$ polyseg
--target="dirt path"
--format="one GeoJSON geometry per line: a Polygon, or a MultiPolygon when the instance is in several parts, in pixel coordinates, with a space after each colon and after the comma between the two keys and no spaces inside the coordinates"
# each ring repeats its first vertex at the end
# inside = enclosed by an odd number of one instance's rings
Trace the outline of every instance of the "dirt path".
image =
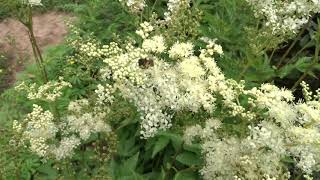
{"type": "MultiPolygon", "coordinates": [[[[0,90],[8,87],[14,83],[16,78],[15,77],[16,73],[23,70],[24,65],[32,56],[32,50],[27,31],[25,27],[21,23],[16,20],[12,19],[6,19],[0,23],[0,53],[3,53],[7,57],[7,62],[3,62],[7,65],[7,70],[8,74],[4,77],[4,81],[0,82],[0,90]]],[[[67,28],[65,22],[67,20],[74,19],[69,15],[64,13],[52,12],[48,12],[48,13],[36,15],[34,17],[34,29],[37,40],[41,50],[42,50],[48,46],[56,45],[63,42],[64,38],[67,33],[67,28]]]]}

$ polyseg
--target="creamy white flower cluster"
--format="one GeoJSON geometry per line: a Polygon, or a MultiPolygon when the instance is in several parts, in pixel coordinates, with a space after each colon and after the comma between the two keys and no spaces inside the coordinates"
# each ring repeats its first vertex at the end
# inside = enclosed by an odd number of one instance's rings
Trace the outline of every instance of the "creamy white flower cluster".
{"type": "Polygon", "coordinates": [[[106,56],[105,53],[106,52],[112,53],[106,50],[110,48],[106,46],[102,47],[101,46],[95,39],[91,39],[82,38],[79,34],[79,29],[71,25],[69,25],[70,28],[72,32],[77,38],[72,39],[68,39],[68,43],[75,49],[77,53],[69,57],[68,60],[70,64],[79,63],[86,67],[86,68],[90,68],[90,66],[95,64],[97,62],[101,61],[102,58],[106,56]]]}
{"type": "Polygon", "coordinates": [[[52,153],[55,157],[57,160],[61,160],[72,156],[74,153],[74,149],[78,147],[81,143],[80,139],[78,137],[74,136],[71,136],[67,137],[63,137],[60,142],[60,144],[56,146],[52,149],[52,153]]]}
{"type": "Polygon", "coordinates": [[[303,83],[305,95],[305,101],[295,102],[291,91],[285,89],[281,89],[273,85],[268,84],[264,84],[259,88],[254,88],[247,90],[242,90],[243,95],[249,96],[250,113],[256,118],[249,120],[255,122],[253,125],[248,126],[248,135],[245,139],[237,136],[223,137],[218,133],[218,129],[224,125],[215,120],[209,119],[203,129],[199,124],[188,128],[185,130],[185,141],[190,144],[197,135],[202,141],[202,147],[206,163],[201,172],[205,179],[288,179],[290,175],[289,171],[283,163],[283,159],[290,158],[294,160],[296,167],[301,169],[305,176],[311,178],[313,172],[319,170],[318,164],[320,161],[320,150],[319,146],[320,131],[319,127],[320,123],[320,108],[319,89],[316,94],[310,92],[307,84],[303,83]]]}
{"type": "Polygon", "coordinates": [[[93,108],[87,99],[83,99],[70,102],[68,109],[68,114],[64,117],[57,119],[54,116],[50,111],[44,111],[42,107],[35,105],[32,112],[28,114],[26,118],[20,123],[14,120],[13,127],[17,132],[21,134],[22,142],[28,142],[30,150],[39,156],[45,158],[53,157],[58,160],[64,159],[72,156],[76,148],[84,141],[88,140],[91,135],[95,133],[101,133],[108,134],[111,132],[111,128],[105,121],[106,113],[105,108],[95,107],[93,108]]]}
{"type": "Polygon", "coordinates": [[[70,88],[73,86],[68,82],[64,81],[62,77],[59,77],[59,81],[50,81],[47,83],[38,87],[36,83],[30,85],[30,86],[23,82],[14,88],[19,91],[23,91],[27,92],[27,98],[31,100],[39,99],[51,102],[55,101],[57,98],[61,97],[62,93],[62,90],[68,87],[70,88]]]}
{"type": "MultiPolygon", "coordinates": [[[[190,42],[177,42],[170,47],[166,43],[165,38],[161,35],[153,35],[154,28],[147,22],[141,23],[141,30],[137,31],[143,40],[141,47],[134,46],[133,43],[129,43],[122,51],[117,51],[119,54],[109,53],[111,55],[105,59],[106,66],[101,69],[101,76],[115,83],[113,87],[118,89],[121,95],[134,103],[141,114],[141,134],[143,138],[148,138],[154,136],[158,131],[165,130],[171,127],[171,119],[173,114],[168,111],[170,109],[175,111],[186,110],[197,112],[202,108],[209,112],[213,112],[215,100],[214,94],[220,89],[227,89],[228,87],[225,83],[225,78],[215,63],[214,56],[223,54],[221,47],[212,40],[208,43],[207,48],[200,50],[200,55],[196,56],[194,52],[194,45],[190,42]],[[171,62],[167,62],[160,56],[165,56],[169,57],[171,62]],[[212,86],[217,86],[216,89],[212,86]]],[[[97,91],[101,99],[105,99],[103,94],[109,99],[111,91],[105,90],[103,86],[105,86],[109,89],[109,85],[100,85],[97,91]]],[[[235,101],[235,98],[229,98],[230,101],[235,101]]]]}
{"type": "Polygon", "coordinates": [[[166,49],[165,40],[163,36],[159,35],[156,35],[154,36],[149,39],[145,39],[143,42],[142,47],[145,51],[149,52],[158,53],[164,52],[166,49]]]}
{"type": "Polygon", "coordinates": [[[103,132],[107,133],[111,132],[111,127],[107,124],[104,121],[104,120],[106,116],[106,112],[105,112],[99,108],[98,107],[92,110],[89,103],[87,99],[84,99],[80,100],[74,101],[68,106],[69,114],[66,118],[66,127],[65,132],[69,132],[76,133],[78,134],[80,139],[85,141],[86,140],[90,137],[90,135],[94,133],[103,132]]]}
{"type": "Polygon", "coordinates": [[[189,57],[193,54],[193,50],[194,48],[193,44],[189,42],[185,43],[182,43],[176,42],[170,49],[168,53],[169,53],[170,58],[178,58],[189,57]]]}
{"type": "Polygon", "coordinates": [[[144,9],[146,5],[145,0],[119,0],[120,3],[122,3],[130,9],[130,11],[135,12],[133,13],[137,13],[143,11],[143,9],[144,9]]]}
{"type": "Polygon", "coordinates": [[[210,49],[206,49],[200,50],[201,52],[200,56],[204,63],[208,69],[208,70],[213,74],[208,76],[207,80],[209,85],[210,92],[220,96],[221,98],[222,96],[223,107],[226,108],[226,113],[231,115],[235,117],[236,116],[247,119],[247,120],[251,120],[255,118],[255,115],[241,106],[240,101],[240,95],[244,93],[244,81],[240,81],[239,83],[231,79],[227,79],[224,75],[219,68],[216,63],[212,62],[211,57],[210,59],[210,54],[212,54],[212,51],[220,54],[224,53],[218,49],[218,51],[214,50],[214,49],[210,48],[212,46],[209,46],[209,48],[210,49]]]}
{"type": "Polygon", "coordinates": [[[140,29],[136,30],[136,33],[144,39],[145,39],[149,37],[150,33],[151,32],[155,29],[154,28],[151,24],[151,23],[144,21],[146,22],[141,23],[140,25],[140,29]]]}
{"type": "Polygon", "coordinates": [[[97,96],[97,100],[96,104],[99,105],[101,105],[111,103],[114,101],[114,96],[112,95],[115,91],[115,90],[111,85],[107,84],[104,86],[100,84],[99,84],[96,89],[95,92],[98,97],[97,96]]]}
{"type": "Polygon", "coordinates": [[[53,114],[49,111],[45,111],[39,106],[35,104],[33,106],[33,111],[27,115],[27,116],[21,124],[16,121],[15,121],[14,125],[14,129],[23,134],[22,137],[30,142],[30,150],[38,155],[42,157],[47,155],[50,150],[48,143],[49,140],[53,139],[58,131],[58,129],[55,124],[54,122],[54,118],[53,114]],[[22,130],[24,130],[22,126],[22,123],[26,125],[25,131],[22,130]]]}
{"type": "Polygon", "coordinates": [[[305,24],[306,24],[311,15],[320,12],[320,0],[291,0],[287,1],[273,0],[247,0],[248,3],[253,7],[256,17],[261,18],[265,20],[265,26],[271,28],[274,35],[277,35],[297,33],[300,28],[305,24]]]}
{"type": "Polygon", "coordinates": [[[157,99],[160,96],[156,96],[151,87],[148,88],[138,87],[132,85],[126,84],[128,85],[118,85],[119,90],[120,90],[124,97],[130,100],[137,106],[138,110],[141,114],[141,129],[140,133],[143,138],[148,138],[154,136],[157,132],[161,130],[165,130],[171,127],[171,115],[167,114],[157,99]]]}
{"type": "Polygon", "coordinates": [[[90,57],[94,58],[98,58],[102,56],[103,54],[102,50],[98,49],[97,44],[90,42],[86,42],[88,43],[82,44],[80,45],[79,50],[81,53],[85,54],[90,57]]]}
{"type": "Polygon", "coordinates": [[[42,5],[41,0],[24,0],[22,1],[26,4],[28,4],[32,6],[41,6],[42,5]]]}
{"type": "Polygon", "coordinates": [[[138,63],[139,59],[147,58],[147,54],[145,53],[143,49],[138,48],[134,48],[130,43],[126,47],[127,51],[126,53],[122,53],[117,55],[106,58],[104,61],[107,65],[107,67],[101,70],[106,78],[112,74],[112,79],[116,81],[125,83],[125,82],[129,81],[134,84],[140,85],[144,84],[145,78],[146,80],[146,76],[143,72],[143,69],[140,68],[138,63]]]}

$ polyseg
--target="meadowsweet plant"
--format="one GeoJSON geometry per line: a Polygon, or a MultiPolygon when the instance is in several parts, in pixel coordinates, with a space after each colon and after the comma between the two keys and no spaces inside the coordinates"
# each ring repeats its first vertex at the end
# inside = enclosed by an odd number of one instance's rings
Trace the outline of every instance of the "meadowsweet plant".
{"type": "MultiPolygon", "coordinates": [[[[193,3],[189,0],[170,0],[165,3],[167,3],[165,7],[161,7],[161,12],[165,12],[162,14],[158,14],[154,11],[160,1],[156,0],[151,2],[138,0],[133,0],[125,1],[121,0],[122,4],[127,8],[128,6],[132,13],[140,12],[140,24],[141,28],[147,28],[150,23],[156,30],[167,29],[161,33],[165,36],[169,42],[167,43],[173,43],[177,39],[181,40],[185,40],[189,39],[196,40],[199,34],[198,29],[200,25],[200,21],[202,14],[198,7],[193,3]],[[157,26],[162,28],[156,28],[157,26]],[[142,24],[147,23],[149,24],[142,24]]],[[[141,29],[139,29],[140,34],[141,36],[141,29]]]]}
{"type": "Polygon", "coordinates": [[[303,84],[304,88],[305,100],[297,103],[291,91],[283,88],[268,84],[264,84],[257,88],[246,88],[244,81],[237,82],[231,79],[226,78],[214,60],[223,54],[222,47],[214,40],[206,38],[200,39],[206,44],[204,48],[196,49],[192,42],[176,42],[171,45],[166,42],[166,38],[157,32],[157,28],[144,21],[137,32],[142,40],[141,46],[130,40],[123,48],[115,42],[99,47],[110,47],[103,56],[105,65],[100,72],[100,80],[106,82],[100,85],[96,91],[101,103],[112,102],[114,98],[109,98],[112,92],[117,92],[136,106],[140,116],[140,134],[143,139],[148,139],[156,136],[159,132],[169,130],[175,123],[176,114],[180,111],[196,113],[203,110],[211,117],[204,126],[196,125],[186,130],[186,142],[193,143],[195,135],[199,137],[205,161],[205,165],[200,172],[205,179],[288,179],[291,175],[290,169],[286,165],[286,159],[290,159],[295,168],[299,169],[306,177],[312,177],[312,173],[319,170],[317,166],[319,150],[316,140],[319,134],[317,127],[317,120],[319,115],[319,105],[318,94],[312,95],[307,85],[303,84]],[[225,118],[234,118],[236,122],[235,128],[244,132],[239,136],[227,131],[224,122],[225,118]],[[218,111],[224,111],[224,116],[215,116],[218,111]]]}
{"type": "Polygon", "coordinates": [[[304,173],[306,178],[311,178],[314,171],[318,171],[319,153],[318,141],[319,133],[317,120],[320,114],[318,92],[314,95],[310,92],[307,85],[303,83],[305,97],[304,101],[295,102],[291,91],[279,88],[273,85],[265,84],[260,87],[241,91],[250,97],[248,98],[250,113],[256,115],[251,119],[246,131],[247,136],[241,137],[230,134],[226,136],[223,132],[224,127],[220,119],[208,119],[203,127],[197,125],[187,128],[185,132],[185,139],[187,143],[193,142],[196,137],[200,137],[202,144],[202,151],[205,157],[205,165],[200,172],[205,179],[288,179],[290,176],[290,170],[286,165],[288,159],[291,159],[294,166],[304,173]]]}
{"type": "Polygon", "coordinates": [[[318,13],[320,10],[320,2],[316,0],[296,0],[284,1],[272,0],[268,1],[252,0],[247,0],[248,3],[253,7],[256,17],[261,19],[264,21],[264,25],[268,28],[272,29],[272,33],[275,35],[285,35],[296,34],[303,25],[307,23],[310,17],[314,14],[318,13]]]}
{"type": "MultiPolygon", "coordinates": [[[[309,114],[313,114],[313,120],[318,119],[319,112],[317,94],[309,105],[310,97],[306,97],[306,102],[296,103],[291,91],[268,84],[264,84],[258,88],[246,89],[244,81],[239,82],[226,78],[216,64],[215,58],[223,54],[222,48],[213,40],[202,38],[207,44],[205,49],[195,50],[195,45],[191,42],[176,42],[171,45],[166,42],[166,38],[157,32],[157,28],[148,22],[140,24],[141,29],[136,32],[143,40],[140,47],[134,42],[129,42],[122,50],[119,44],[109,51],[119,53],[109,53],[104,60],[105,66],[101,71],[101,78],[107,82],[106,86],[115,88],[125,98],[134,103],[141,115],[140,119],[141,137],[147,139],[155,136],[158,132],[170,129],[174,123],[175,113],[183,110],[197,113],[201,108],[211,115],[213,119],[209,119],[203,129],[199,124],[186,130],[186,142],[192,142],[195,135],[200,137],[205,158],[205,165],[200,172],[205,179],[288,179],[292,173],[286,166],[285,159],[291,159],[296,168],[300,169],[309,179],[313,172],[318,170],[317,163],[319,150],[315,139],[318,135],[317,124],[305,124],[304,121],[311,122],[309,114]],[[222,108],[226,111],[224,118],[231,117],[237,119],[238,123],[248,125],[243,129],[246,133],[240,137],[228,132],[222,134],[224,126],[223,119],[219,120],[212,114],[222,108]],[[298,139],[306,139],[302,141],[298,139]]],[[[309,90],[305,88],[305,94],[310,94],[309,90]]],[[[238,128],[243,128],[240,124],[238,128]]]]}
{"type": "Polygon", "coordinates": [[[58,130],[54,123],[54,118],[53,114],[49,111],[45,111],[39,106],[35,104],[33,106],[33,111],[27,115],[26,119],[24,120],[28,129],[27,131],[24,131],[23,130],[22,124],[19,124],[16,120],[14,123],[14,129],[15,129],[19,132],[23,131],[23,136],[25,139],[30,141],[30,149],[38,155],[42,157],[46,155],[47,155],[48,151],[49,151],[49,147],[46,143],[47,140],[54,138],[58,130]]]}
{"type": "MultiPolygon", "coordinates": [[[[298,178],[312,179],[319,172],[320,152],[319,144],[320,90],[313,92],[307,83],[301,82],[303,99],[296,98],[291,90],[267,83],[249,87],[244,80],[237,81],[227,77],[218,65],[225,53],[218,40],[200,36],[199,29],[201,14],[195,1],[183,0],[168,0],[165,8],[160,6],[159,14],[152,12],[158,3],[156,0],[151,7],[149,1],[135,0],[119,0],[121,4],[130,10],[140,21],[129,37],[122,37],[106,43],[92,37],[82,37],[81,30],[70,25],[73,36],[67,42],[71,50],[64,62],[61,72],[64,76],[56,80],[49,80],[41,84],[24,82],[14,88],[33,103],[32,108],[24,117],[13,122],[14,136],[12,142],[26,148],[46,162],[55,162],[44,167],[54,167],[60,163],[72,164],[76,169],[73,173],[83,168],[91,170],[100,165],[101,173],[108,174],[109,170],[114,178],[161,179],[233,179],[268,180],[298,178]],[[85,78],[67,82],[78,77],[67,77],[72,73],[85,78]],[[75,92],[76,96],[71,95],[66,93],[75,92]],[[51,109],[52,104],[60,104],[51,109]]],[[[304,1],[248,1],[253,7],[258,17],[264,20],[266,32],[272,32],[272,36],[295,34],[310,14],[318,12],[318,1],[304,1]],[[257,6],[264,11],[258,12],[257,6]]],[[[69,171],[69,165],[64,167],[69,171]]]]}
{"type": "Polygon", "coordinates": [[[192,42],[177,42],[171,48],[166,44],[163,36],[157,35],[146,38],[145,33],[149,32],[150,27],[146,32],[139,33],[144,40],[141,47],[137,47],[130,44],[126,46],[124,51],[119,51],[120,53],[112,55],[104,60],[106,66],[101,70],[103,78],[107,81],[115,82],[113,87],[118,89],[123,97],[127,98],[135,104],[141,114],[141,131],[142,137],[146,138],[154,136],[160,130],[164,130],[171,127],[171,119],[174,114],[170,113],[169,108],[176,111],[186,109],[196,112],[201,108],[203,108],[210,112],[214,109],[215,98],[210,92],[209,78],[213,79],[217,76],[220,76],[220,70],[215,64],[213,57],[222,53],[219,45],[211,43],[207,48],[202,50],[200,56],[195,56],[192,42]],[[171,62],[167,62],[159,56],[165,54],[169,57],[171,62]]]}
{"type": "Polygon", "coordinates": [[[37,87],[37,84],[35,83],[28,85],[24,82],[23,82],[15,87],[16,90],[23,91],[27,93],[27,95],[28,99],[33,100],[37,99],[40,100],[50,101],[52,102],[56,101],[56,99],[62,96],[62,90],[66,88],[67,87],[71,88],[73,86],[69,83],[64,81],[62,77],[61,78],[60,76],[59,81],[50,81],[47,83],[41,86],[37,87]]]}
{"type": "MultiPolygon", "coordinates": [[[[48,159],[52,158],[57,160],[61,160],[67,158],[71,158],[77,148],[84,142],[88,142],[90,137],[94,134],[100,134],[108,138],[112,132],[111,126],[107,123],[106,118],[108,110],[108,105],[112,104],[112,91],[99,85],[96,91],[96,95],[91,98],[91,100],[85,99],[76,100],[70,102],[63,116],[61,116],[56,112],[52,112],[45,110],[40,106],[36,104],[33,105],[33,110],[31,113],[27,114],[25,119],[21,121],[14,121],[13,126],[16,131],[21,137],[21,143],[25,143],[30,149],[34,153],[43,158],[48,159]]],[[[29,88],[25,83],[20,84],[16,89],[27,91],[27,97],[31,100],[36,99],[46,101],[50,103],[56,101],[61,97],[63,88],[71,88],[70,84],[60,79],[59,83],[51,81],[37,89],[33,83],[29,88]]]]}
{"type": "Polygon", "coordinates": [[[97,47],[100,47],[99,43],[94,39],[87,39],[80,37],[79,29],[70,24],[68,24],[70,31],[77,37],[67,39],[67,41],[71,46],[77,50],[77,54],[68,58],[70,60],[68,60],[70,64],[79,63],[84,66],[90,69],[90,66],[92,66],[97,58],[101,58],[103,56],[104,50],[103,50],[97,47]]]}
{"type": "Polygon", "coordinates": [[[68,109],[68,115],[59,119],[59,121],[55,118],[54,114],[49,111],[45,111],[41,106],[35,104],[32,112],[28,114],[26,118],[21,122],[15,121],[13,125],[15,130],[19,133],[21,133],[22,140],[20,141],[27,143],[31,151],[44,158],[54,158],[58,160],[72,157],[74,150],[78,148],[80,144],[88,140],[91,135],[95,133],[102,133],[108,135],[112,131],[110,126],[105,121],[106,113],[98,108],[91,109],[89,102],[85,99],[70,102],[68,109]]]}
{"type": "Polygon", "coordinates": [[[119,0],[120,4],[121,3],[128,8],[131,12],[135,13],[139,13],[140,11],[140,14],[142,10],[143,11],[146,5],[146,4],[145,0],[119,0]]]}
{"type": "MultiPolygon", "coordinates": [[[[320,12],[320,6],[319,1],[305,0],[294,0],[286,1],[272,0],[268,1],[252,0],[246,0],[252,9],[257,20],[257,24],[246,28],[248,34],[250,46],[254,54],[260,55],[269,51],[275,51],[282,44],[293,38],[297,38],[291,46],[288,51],[289,52],[292,48],[297,42],[296,42],[301,36],[305,29],[307,29],[314,15],[320,12]]],[[[282,57],[277,66],[282,63],[283,59],[282,57]]]]}

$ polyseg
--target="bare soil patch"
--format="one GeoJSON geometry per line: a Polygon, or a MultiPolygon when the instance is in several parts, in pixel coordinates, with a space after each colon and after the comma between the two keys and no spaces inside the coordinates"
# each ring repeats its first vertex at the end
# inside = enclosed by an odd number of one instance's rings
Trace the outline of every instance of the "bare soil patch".
{"type": "MultiPolygon", "coordinates": [[[[25,27],[18,21],[14,19],[6,19],[0,23],[0,53],[3,53],[6,57],[8,61],[4,63],[7,65],[7,74],[3,81],[0,84],[0,90],[8,87],[14,83],[16,78],[15,77],[16,73],[22,70],[25,64],[30,62],[32,55],[32,48],[29,40],[27,31],[25,27]]],[[[36,38],[41,50],[49,46],[56,45],[63,42],[65,36],[68,32],[66,24],[65,25],[66,20],[70,20],[75,19],[70,15],[65,13],[55,12],[50,12],[36,15],[33,17],[34,23],[34,30],[36,38]]]]}

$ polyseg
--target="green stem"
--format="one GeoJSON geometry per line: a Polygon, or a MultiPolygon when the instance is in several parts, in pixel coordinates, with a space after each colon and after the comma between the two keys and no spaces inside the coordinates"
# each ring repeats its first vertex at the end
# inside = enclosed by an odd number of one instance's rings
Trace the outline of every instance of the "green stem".
{"type": "Polygon", "coordinates": [[[151,16],[153,12],[158,1],[159,0],[155,0],[155,1],[152,7],[151,12],[151,16]]]}
{"type": "Polygon", "coordinates": [[[290,46],[283,55],[279,61],[278,65],[277,63],[277,68],[279,68],[285,59],[291,51],[296,44],[303,34],[304,32],[307,28],[311,22],[312,20],[312,18],[310,18],[308,22],[308,23],[305,24],[303,28],[299,33],[297,37],[295,39],[290,46]]]}
{"type": "Polygon", "coordinates": [[[276,48],[273,48],[272,52],[269,58],[270,62],[271,61],[273,57],[276,50],[276,48]]]}
{"type": "MultiPolygon", "coordinates": [[[[38,58],[38,56],[36,50],[34,46],[32,46],[32,50],[36,61],[36,63],[38,67],[38,69],[42,76],[44,76],[42,71],[41,68],[40,62],[38,58]]],[[[33,41],[31,36],[29,32],[29,39],[32,45],[32,41],[33,41]]]]}
{"type": "MultiPolygon", "coordinates": [[[[41,67],[44,74],[45,83],[46,82],[50,81],[48,80],[48,76],[46,68],[44,64],[44,60],[43,58],[40,50],[36,40],[34,36],[34,44],[36,49],[39,56],[39,58],[41,63],[41,67]]],[[[33,35],[33,32],[32,33],[33,35]]]]}
{"type": "Polygon", "coordinates": [[[43,78],[45,82],[48,82],[48,78],[46,69],[43,63],[44,63],[44,61],[39,47],[37,43],[37,41],[34,34],[33,24],[33,20],[32,18],[33,14],[32,11],[32,7],[30,6],[28,6],[28,23],[27,28],[29,32],[29,36],[33,51],[33,53],[35,57],[37,63],[40,68],[40,70],[42,73],[43,78]]]}
{"type": "Polygon", "coordinates": [[[33,54],[37,64],[39,71],[43,77],[43,72],[42,72],[40,63],[39,58],[37,52],[35,48],[35,46],[33,46],[34,42],[33,44],[33,39],[30,29],[32,30],[33,28],[32,16],[32,12],[31,7],[28,7],[28,18],[27,22],[24,22],[20,21],[27,27],[28,31],[29,39],[32,46],[33,54]]]}

